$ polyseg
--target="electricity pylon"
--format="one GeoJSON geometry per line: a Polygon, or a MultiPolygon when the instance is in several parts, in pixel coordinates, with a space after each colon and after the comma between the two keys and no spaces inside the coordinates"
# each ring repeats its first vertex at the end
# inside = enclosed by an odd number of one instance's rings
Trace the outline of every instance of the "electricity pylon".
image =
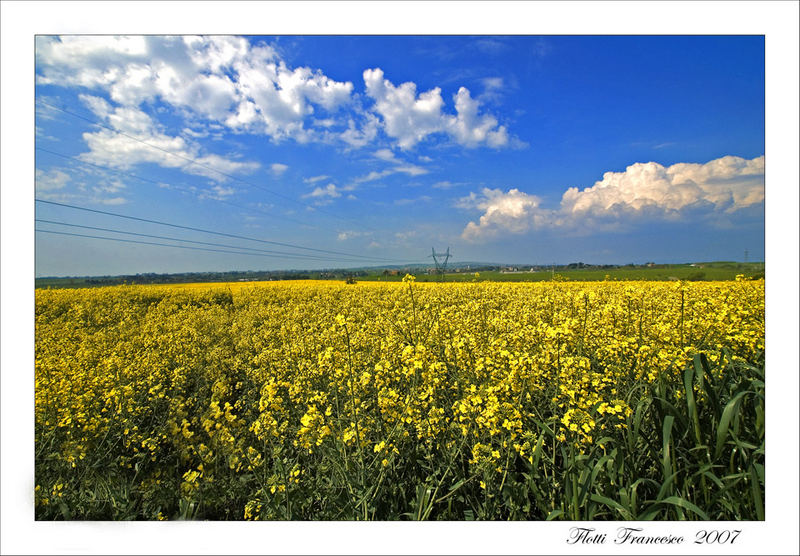
{"type": "Polygon", "coordinates": [[[446,269],[447,263],[450,257],[449,246],[445,253],[436,253],[434,248],[432,246],[432,253],[431,257],[433,258],[436,270],[436,272],[442,280],[446,269]],[[442,262],[441,257],[445,257],[442,262]]]}

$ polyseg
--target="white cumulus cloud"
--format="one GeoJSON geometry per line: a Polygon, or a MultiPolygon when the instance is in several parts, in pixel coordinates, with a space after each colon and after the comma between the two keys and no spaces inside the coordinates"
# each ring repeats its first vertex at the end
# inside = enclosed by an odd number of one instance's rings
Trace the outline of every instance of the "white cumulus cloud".
{"type": "Polygon", "coordinates": [[[410,148],[430,134],[441,131],[443,127],[443,117],[442,110],[444,102],[441,96],[441,89],[437,87],[431,90],[417,95],[416,85],[409,81],[396,87],[389,80],[384,78],[384,73],[380,68],[364,70],[363,74],[367,95],[375,101],[375,110],[382,118],[385,131],[389,136],[396,139],[400,147],[404,149],[410,148]]]}
{"type": "Polygon", "coordinates": [[[503,147],[509,143],[509,137],[505,126],[498,126],[498,121],[493,116],[486,114],[480,115],[478,111],[479,107],[479,101],[472,99],[468,89],[461,87],[455,97],[457,116],[446,117],[447,131],[461,144],[468,147],[474,147],[484,143],[492,147],[503,147]]]}
{"type": "Polygon", "coordinates": [[[515,234],[523,233],[534,227],[545,223],[548,219],[548,214],[540,208],[541,199],[537,196],[524,193],[515,188],[505,192],[500,189],[483,188],[480,196],[473,193],[469,196],[461,199],[458,205],[462,208],[476,208],[484,212],[477,222],[469,222],[462,233],[462,238],[469,241],[488,239],[494,237],[503,232],[515,234]]]}
{"type": "MultiPolygon", "coordinates": [[[[363,74],[366,97],[355,93],[353,82],[336,80],[319,69],[289,66],[274,48],[263,43],[253,44],[244,38],[228,36],[39,36],[36,40],[36,78],[38,83],[83,89],[96,97],[125,108],[138,108],[160,101],[194,125],[219,125],[233,132],[265,135],[276,141],[339,143],[355,149],[373,145],[381,129],[398,148],[409,149],[435,133],[465,147],[487,146],[497,148],[523,144],[508,133],[495,116],[481,111],[480,102],[463,86],[453,97],[454,110],[448,110],[440,87],[419,93],[413,81],[394,85],[380,68],[366,69],[363,74]]],[[[501,78],[484,79],[485,95],[498,94],[505,86],[501,78]]]]}
{"type": "Polygon", "coordinates": [[[375,102],[374,109],[381,117],[385,133],[396,140],[399,147],[403,149],[409,149],[425,139],[430,135],[440,133],[448,135],[459,144],[469,147],[475,147],[483,144],[495,147],[504,147],[510,142],[506,128],[498,125],[497,119],[488,114],[479,114],[479,102],[471,97],[468,90],[462,86],[454,97],[456,112],[456,116],[443,111],[445,104],[439,87],[418,94],[415,82],[407,82],[396,86],[384,76],[384,72],[379,68],[364,70],[363,75],[367,95],[375,102]]]}
{"type": "Polygon", "coordinates": [[[628,166],[624,172],[606,172],[602,179],[591,187],[580,190],[574,187],[570,188],[564,193],[561,204],[562,211],[567,214],[590,213],[601,215],[613,211],[639,211],[645,208],[653,208],[665,212],[674,212],[699,203],[709,203],[716,210],[730,212],[764,201],[764,156],[749,160],[734,156],[726,156],[703,164],[691,163],[679,163],[666,167],[655,162],[639,163],[628,166]]]}
{"type": "Polygon", "coordinates": [[[36,41],[37,79],[38,83],[82,87],[106,92],[112,101],[131,108],[158,99],[179,110],[225,125],[234,130],[266,134],[277,140],[289,137],[302,141],[310,140],[314,134],[311,116],[319,111],[332,112],[351,100],[352,83],[333,80],[319,71],[307,67],[289,68],[273,49],[265,45],[253,46],[244,38],[224,36],[199,37],[193,36],[140,36],[124,37],[68,36],[63,37],[41,36],[36,41]]]}
{"type": "Polygon", "coordinates": [[[224,181],[228,178],[223,174],[244,173],[255,171],[260,165],[256,162],[241,162],[213,154],[204,154],[202,148],[179,136],[171,136],[163,132],[158,124],[146,113],[135,107],[113,107],[101,98],[81,94],[81,99],[101,118],[106,121],[108,127],[91,132],[84,132],[83,138],[90,150],[80,155],[81,159],[94,164],[126,169],[138,163],[152,163],[169,168],[179,168],[184,172],[208,177],[218,181],[224,181]]]}
{"type": "Polygon", "coordinates": [[[469,241],[483,241],[505,233],[520,234],[540,228],[613,227],[649,218],[675,220],[682,218],[690,210],[712,215],[729,214],[764,202],[764,155],[750,160],[734,156],[726,156],[706,163],[678,163],[666,167],[655,162],[631,164],[622,172],[607,172],[593,186],[582,189],[571,187],[564,192],[559,206],[551,209],[541,206],[541,198],[513,188],[507,191],[485,188],[479,194],[473,193],[458,200],[455,206],[468,210],[478,210],[483,213],[477,220],[468,223],[462,233],[462,238],[469,241]]]}

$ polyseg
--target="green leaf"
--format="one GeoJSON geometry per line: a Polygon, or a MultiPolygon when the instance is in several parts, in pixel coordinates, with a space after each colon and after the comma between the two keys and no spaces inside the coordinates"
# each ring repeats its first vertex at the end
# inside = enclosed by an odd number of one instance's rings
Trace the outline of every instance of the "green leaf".
{"type": "Polygon", "coordinates": [[[681,429],[686,428],[688,423],[685,415],[683,411],[679,411],[674,405],[665,399],[660,397],[653,398],[658,401],[660,406],[662,410],[666,409],[666,415],[678,420],[681,429]]]}
{"type": "Polygon", "coordinates": [[[593,483],[595,482],[596,478],[603,466],[606,462],[612,459],[611,455],[607,455],[600,458],[596,464],[595,464],[592,472],[591,481],[593,483]]]}
{"type": "Polygon", "coordinates": [[[538,464],[542,454],[542,448],[544,440],[544,435],[539,435],[537,442],[532,455],[533,460],[532,462],[532,466],[535,470],[538,466],[538,464]]]}
{"type": "Polygon", "coordinates": [[[664,499],[666,495],[672,488],[671,488],[675,478],[678,474],[677,470],[676,472],[671,474],[662,484],[657,495],[657,500],[660,501],[664,499]]]}
{"type": "Polygon", "coordinates": [[[658,483],[651,479],[644,478],[640,478],[633,482],[633,483],[630,487],[630,500],[631,520],[638,520],[637,513],[637,499],[638,495],[637,490],[639,486],[644,483],[650,483],[654,487],[658,487],[658,483]]]}
{"type": "Polygon", "coordinates": [[[753,466],[757,473],[758,478],[759,482],[763,485],[765,482],[765,472],[764,467],[763,465],[758,463],[754,463],[753,466]]]}
{"type": "Polygon", "coordinates": [[[730,424],[735,415],[738,410],[741,400],[748,392],[746,391],[738,394],[727,403],[721,417],[716,436],[716,445],[714,455],[715,459],[720,456],[727,438],[730,424]]]}
{"type": "Polygon", "coordinates": [[[703,475],[710,479],[713,482],[722,490],[726,489],[725,488],[724,484],[722,482],[717,476],[709,471],[705,471],[704,470],[703,475]]]}
{"type": "Polygon", "coordinates": [[[682,498],[675,496],[670,496],[659,503],[666,504],[671,504],[676,506],[693,512],[699,516],[705,521],[709,521],[709,518],[705,512],[692,503],[682,498]]]}
{"type": "Polygon", "coordinates": [[[664,420],[662,428],[662,468],[665,481],[670,477],[672,468],[671,464],[670,447],[670,442],[672,429],[674,418],[672,415],[667,415],[664,420]]]}
{"type": "Polygon", "coordinates": [[[554,519],[564,514],[563,510],[559,509],[555,509],[549,513],[545,521],[549,521],[554,519]]]}
{"type": "Polygon", "coordinates": [[[755,505],[757,518],[759,521],[763,521],[765,517],[761,486],[756,468],[752,467],[750,468],[751,488],[751,494],[755,505]]]}
{"type": "Polygon", "coordinates": [[[698,411],[695,400],[693,382],[694,376],[694,372],[691,367],[687,367],[684,373],[684,386],[688,412],[692,422],[697,447],[702,444],[700,427],[698,411]]]}
{"type": "Polygon", "coordinates": [[[661,511],[662,507],[659,502],[645,509],[638,517],[637,515],[637,520],[645,521],[649,521],[654,519],[661,511]]]}
{"type": "Polygon", "coordinates": [[[622,519],[628,521],[633,520],[631,513],[619,503],[611,499],[606,497],[599,494],[592,494],[590,498],[593,501],[597,502],[617,511],[621,515],[622,519]]]}
{"type": "Polygon", "coordinates": [[[58,503],[59,509],[64,519],[68,521],[72,519],[71,513],[68,507],[63,501],[59,501],[58,503]]]}

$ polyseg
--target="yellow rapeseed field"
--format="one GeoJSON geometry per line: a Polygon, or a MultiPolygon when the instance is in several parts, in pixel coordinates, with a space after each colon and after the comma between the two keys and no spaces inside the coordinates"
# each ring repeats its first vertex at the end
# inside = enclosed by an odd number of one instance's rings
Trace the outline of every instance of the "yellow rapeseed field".
{"type": "Polygon", "coordinates": [[[401,283],[285,282],[119,287],[36,291],[36,519],[622,519],[763,519],[763,410],[764,280],[727,282],[663,282],[417,283],[409,276],[401,283]]]}

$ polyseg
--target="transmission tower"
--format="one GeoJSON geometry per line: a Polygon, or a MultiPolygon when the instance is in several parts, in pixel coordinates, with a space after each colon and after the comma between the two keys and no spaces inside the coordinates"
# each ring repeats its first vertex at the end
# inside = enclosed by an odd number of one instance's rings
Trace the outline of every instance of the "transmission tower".
{"type": "Polygon", "coordinates": [[[442,280],[446,270],[447,264],[450,257],[449,246],[445,253],[436,253],[434,248],[432,248],[432,257],[436,268],[436,272],[442,280]]]}

